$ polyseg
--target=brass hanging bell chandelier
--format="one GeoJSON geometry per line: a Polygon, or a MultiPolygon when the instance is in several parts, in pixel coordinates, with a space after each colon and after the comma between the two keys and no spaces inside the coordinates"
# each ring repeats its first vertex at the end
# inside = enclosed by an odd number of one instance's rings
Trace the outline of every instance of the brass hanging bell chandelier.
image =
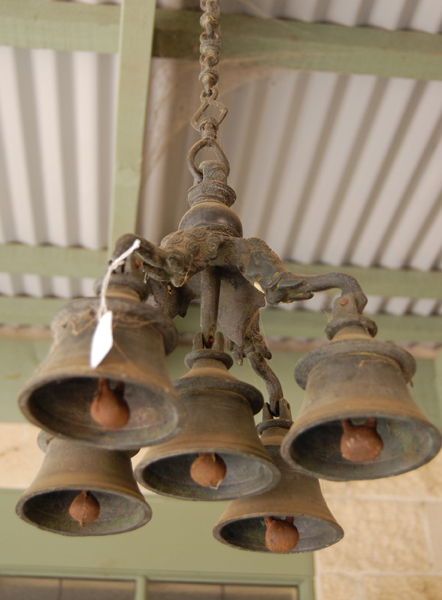
{"type": "MultiPolygon", "coordinates": [[[[126,450],[149,447],[136,470],[137,481],[152,491],[181,499],[204,500],[234,499],[214,529],[216,538],[229,545],[255,551],[300,552],[325,547],[339,541],[343,532],[324,503],[317,478],[344,480],[385,477],[416,468],[432,459],[442,446],[441,434],[415,406],[406,387],[416,367],[411,355],[391,343],[375,341],[376,324],[362,314],[367,300],[355,278],[341,273],[307,276],[290,272],[265,242],[257,238],[244,238],[241,221],[231,208],[237,196],[227,182],[230,166],[216,136],[228,109],[217,100],[220,30],[219,0],[201,0],[201,104],[191,122],[202,138],[188,152],[188,165],[195,182],[188,195],[189,206],[176,231],[165,237],[159,247],[132,233],[121,236],[105,275],[96,290],[100,298],[77,300],[58,313],[53,322],[54,344],[47,359],[21,393],[19,404],[26,417],[53,436],[42,472],[16,508],[21,517],[38,526],[70,535],[79,522],[91,535],[115,532],[146,523],[151,515],[140,500],[135,482],[122,487],[140,502],[129,506],[130,518],[112,531],[99,528],[104,486],[99,490],[80,480],[60,501],[52,486],[57,470],[50,456],[65,444],[82,451],[84,443],[104,457],[116,450],[129,461],[126,450]],[[260,311],[263,306],[307,300],[316,293],[332,289],[341,290],[326,330],[330,343],[303,358],[296,369],[296,381],[306,389],[305,403],[293,425],[280,381],[268,363],[272,356],[260,330],[260,311]],[[191,301],[201,301],[200,329],[186,363],[190,371],[172,385],[167,374],[164,360],[177,344],[177,332],[171,319],[185,316],[191,301]],[[268,394],[260,440],[252,417],[264,406],[260,391],[229,374],[232,358],[224,350],[224,342],[238,365],[246,358],[255,372],[264,381],[268,394]],[[213,154],[200,161],[200,152],[213,154]]],[[[125,482],[133,476],[126,463],[123,469],[125,482]]]]}

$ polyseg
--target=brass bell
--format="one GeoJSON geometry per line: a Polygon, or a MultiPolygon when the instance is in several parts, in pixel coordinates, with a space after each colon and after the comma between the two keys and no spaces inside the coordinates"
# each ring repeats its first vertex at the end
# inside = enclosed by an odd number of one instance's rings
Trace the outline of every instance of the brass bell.
{"type": "Polygon", "coordinates": [[[38,439],[39,446],[46,454],[41,468],[34,481],[17,503],[16,512],[23,520],[41,529],[67,536],[97,536],[121,533],[141,527],[151,519],[152,513],[151,509],[140,492],[134,478],[130,459],[137,451],[108,450],[90,446],[85,446],[65,440],[54,438],[45,432],[41,432],[38,439]],[[77,503],[77,515],[74,509],[77,503]]]}
{"type": "Polygon", "coordinates": [[[281,472],[281,480],[272,490],[249,497],[236,499],[229,503],[225,511],[213,529],[213,535],[220,542],[239,549],[262,552],[295,553],[319,550],[336,543],[343,537],[344,532],[331,514],[321,493],[319,481],[315,478],[303,474],[288,466],[280,455],[280,445],[291,424],[291,417],[288,421],[283,418],[271,420],[270,413],[259,427],[262,433],[261,440],[275,463],[281,472]],[[278,526],[285,525],[286,529],[278,527],[276,535],[269,539],[270,529],[274,523],[278,526]]]}
{"type": "Polygon", "coordinates": [[[48,357],[40,366],[21,392],[19,399],[20,408],[30,421],[56,436],[110,448],[133,449],[164,441],[179,432],[185,417],[185,411],[167,375],[165,358],[176,346],[178,338],[177,330],[171,320],[155,308],[126,296],[108,297],[107,304],[113,315],[113,347],[98,367],[93,370],[89,365],[91,339],[96,327],[96,315],[100,299],[90,298],[77,300],[67,305],[57,313],[52,323],[54,342],[48,357]]]}
{"type": "Polygon", "coordinates": [[[186,359],[186,364],[191,370],[174,384],[187,410],[188,418],[183,432],[172,440],[160,445],[148,448],[144,457],[135,470],[135,476],[140,484],[157,493],[183,499],[198,500],[224,500],[260,492],[273,487],[281,476],[260,441],[254,425],[253,415],[261,410],[263,403],[262,395],[256,388],[240,381],[228,372],[233,362],[230,356],[218,349],[201,349],[191,352],[186,359]]]}
{"type": "Polygon", "coordinates": [[[295,367],[295,378],[299,385],[307,391],[298,417],[282,444],[281,451],[283,458],[292,466],[317,477],[338,481],[381,478],[410,471],[430,461],[441,448],[441,436],[436,427],[432,425],[415,404],[406,386],[415,372],[415,361],[409,353],[392,343],[370,339],[338,339],[304,356],[295,367]]]}

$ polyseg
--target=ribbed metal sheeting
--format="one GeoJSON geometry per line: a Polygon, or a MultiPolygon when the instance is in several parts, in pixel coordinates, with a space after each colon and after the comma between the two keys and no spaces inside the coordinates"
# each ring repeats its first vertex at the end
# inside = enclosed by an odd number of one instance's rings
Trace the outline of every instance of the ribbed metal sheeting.
{"type": "MultiPolygon", "coordinates": [[[[237,210],[245,224],[245,235],[262,237],[282,257],[305,263],[319,262],[337,265],[383,266],[394,268],[409,267],[425,270],[442,269],[442,172],[438,166],[442,157],[442,82],[423,82],[404,79],[385,79],[372,76],[246,68],[223,61],[221,72],[221,92],[230,112],[220,135],[233,169],[230,182],[238,194],[237,210]]],[[[222,0],[221,7],[224,12],[240,12],[259,17],[377,27],[396,30],[406,29],[436,33],[442,30],[442,5],[432,0],[315,0],[222,0]]],[[[182,63],[157,68],[166,78],[169,99],[179,98],[176,111],[169,105],[168,127],[177,133],[173,149],[166,150],[156,169],[166,172],[170,164],[174,165],[180,144],[184,152],[194,137],[183,124],[190,115],[183,110],[196,97],[189,82],[191,65],[182,63]]],[[[442,303],[427,299],[369,297],[368,312],[383,311],[394,314],[442,314],[442,303]]],[[[151,238],[157,236],[163,222],[169,232],[178,216],[164,204],[156,212],[142,210],[141,229],[148,230],[151,238]]],[[[182,170],[173,166],[173,177],[167,181],[167,195],[182,214],[182,199],[190,180],[182,170]]],[[[320,295],[312,300],[285,308],[319,310],[330,305],[330,296],[320,295]]],[[[162,0],[158,5],[167,8],[188,8],[198,6],[198,1],[162,0]]],[[[151,192],[158,194],[157,179],[156,184],[151,192]]]]}
{"type": "MultiPolygon", "coordinates": [[[[116,88],[116,57],[83,52],[73,53],[0,47],[0,63],[2,67],[0,90],[0,242],[16,241],[27,244],[52,244],[60,246],[82,246],[93,249],[106,247],[110,204],[116,88]]],[[[69,297],[91,293],[90,282],[73,282],[64,278],[51,279],[28,275],[22,277],[2,274],[0,278],[0,292],[9,295],[26,294],[40,296],[51,295],[69,297]]]]}
{"type": "MultiPolygon", "coordinates": [[[[232,166],[230,182],[238,194],[236,209],[244,223],[245,235],[262,237],[282,257],[304,263],[349,264],[364,266],[377,265],[394,268],[409,267],[426,270],[442,267],[440,231],[442,224],[442,82],[420,82],[404,79],[381,79],[373,76],[242,68],[225,63],[222,68],[222,96],[230,111],[219,136],[232,166]]],[[[150,98],[152,114],[157,114],[154,130],[150,120],[146,162],[151,170],[142,197],[139,231],[151,239],[158,239],[174,228],[185,208],[184,199],[191,180],[186,171],[185,153],[197,136],[185,123],[198,102],[196,89],[189,83],[197,73],[197,67],[188,63],[156,61],[155,77],[164,79],[162,84],[154,87],[150,98]],[[167,114],[155,109],[165,105],[168,99],[167,114]]],[[[388,300],[371,298],[369,310],[402,314],[410,310],[417,314],[429,314],[440,308],[434,301],[422,300],[412,303],[407,299],[388,300]]],[[[306,303],[308,307],[319,309],[322,305],[320,300],[306,303]]]]}
{"type": "MultiPolygon", "coordinates": [[[[442,82],[420,82],[404,79],[383,79],[372,76],[278,70],[234,64],[224,61],[221,66],[221,97],[230,110],[219,136],[232,166],[230,182],[239,196],[235,207],[244,222],[246,236],[261,236],[281,257],[307,263],[442,269],[442,184],[442,82]]],[[[0,48],[2,75],[0,87],[0,242],[17,241],[28,244],[80,245],[92,249],[106,247],[111,191],[117,57],[78,53],[0,48]]],[[[198,63],[153,59],[147,116],[143,184],[140,200],[138,232],[155,242],[176,227],[186,207],[186,192],[192,181],[186,167],[185,154],[198,135],[187,124],[199,103],[198,63]]],[[[300,0],[222,0],[222,10],[271,17],[438,32],[442,19],[442,4],[433,0],[353,0],[310,1],[300,0]]],[[[0,293],[71,297],[91,293],[91,281],[0,274],[0,293]]],[[[442,314],[441,305],[429,300],[370,298],[370,312],[442,314]]],[[[166,8],[186,8],[196,3],[166,0],[158,4],[166,8]]],[[[320,297],[305,303],[305,308],[319,310],[327,300],[320,297]]]]}

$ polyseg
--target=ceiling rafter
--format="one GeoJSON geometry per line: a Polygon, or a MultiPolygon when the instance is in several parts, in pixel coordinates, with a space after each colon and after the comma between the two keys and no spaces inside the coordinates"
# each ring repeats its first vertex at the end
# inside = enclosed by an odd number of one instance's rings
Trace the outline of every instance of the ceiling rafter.
{"type": "Polygon", "coordinates": [[[103,275],[107,259],[107,250],[93,250],[77,247],[61,247],[49,245],[32,246],[18,243],[0,244],[0,272],[6,272],[16,274],[33,274],[47,277],[60,276],[71,278],[97,278],[103,275]]]}
{"type": "Polygon", "coordinates": [[[332,265],[316,264],[307,265],[289,262],[284,262],[286,268],[293,272],[308,275],[315,275],[323,273],[342,272],[352,276],[357,279],[365,293],[369,295],[385,297],[404,297],[414,299],[426,298],[440,300],[442,287],[442,271],[423,271],[405,268],[399,269],[393,269],[382,267],[364,267],[341,265],[336,266],[332,265]]]}
{"type": "MultiPolygon", "coordinates": [[[[223,60],[234,60],[240,62],[287,68],[377,75],[384,77],[402,77],[426,80],[441,80],[442,36],[428,33],[313,23],[309,23],[226,14],[223,18],[223,60]]],[[[48,2],[44,0],[3,0],[0,7],[0,44],[28,48],[50,48],[58,50],[88,50],[93,52],[114,53],[119,51],[118,26],[120,7],[105,4],[95,5],[65,2],[48,2]]],[[[158,10],[155,16],[155,32],[153,56],[199,60],[198,48],[199,24],[192,11],[158,10]]]]}
{"type": "Polygon", "coordinates": [[[23,48],[44,48],[65,51],[71,51],[75,50],[102,53],[115,53],[118,49],[118,43],[120,12],[120,6],[102,4],[94,5],[72,2],[49,2],[45,0],[3,0],[0,4],[0,45],[13,46],[23,48]]]}
{"type": "MultiPolygon", "coordinates": [[[[109,243],[110,249],[120,234],[135,230],[142,168],[144,128],[152,47],[155,56],[197,59],[199,26],[192,12],[156,10],[154,0],[125,0],[122,7],[106,5],[89,5],[66,2],[48,2],[44,0],[6,0],[0,8],[0,43],[24,47],[36,47],[103,52],[119,52],[119,75],[114,182],[109,243]]],[[[285,67],[377,74],[428,79],[441,79],[440,60],[442,53],[442,39],[439,35],[260,19],[239,15],[225,15],[223,26],[223,51],[225,59],[285,67]]],[[[74,278],[102,276],[107,251],[92,251],[82,248],[34,247],[18,244],[0,245],[0,262],[3,272],[49,276],[63,275],[74,278]]],[[[366,292],[373,295],[418,297],[439,298],[442,274],[434,271],[426,273],[412,270],[392,270],[380,268],[338,267],[285,263],[291,271],[309,274],[342,270],[357,278],[366,292]]],[[[5,322],[30,323],[48,323],[52,315],[66,300],[52,298],[21,298],[0,298],[0,321],[5,322]]],[[[384,338],[442,342],[438,317],[395,317],[379,314],[377,321],[385,320],[384,338]]],[[[297,336],[322,337],[323,317],[310,313],[303,327],[298,312],[268,311],[276,316],[264,318],[275,332],[268,335],[282,335],[292,323],[297,336]]]]}
{"type": "MultiPolygon", "coordinates": [[[[107,258],[107,250],[90,250],[78,247],[36,246],[31,246],[15,243],[0,244],[0,272],[6,272],[16,274],[33,274],[43,276],[63,276],[73,278],[98,278],[103,276],[107,258]]],[[[370,295],[386,297],[406,297],[416,299],[424,297],[430,299],[440,299],[442,284],[442,271],[420,271],[412,269],[391,269],[380,267],[335,266],[319,264],[307,265],[286,261],[285,266],[291,272],[308,275],[314,275],[339,271],[344,272],[356,278],[366,293],[370,295]]]]}
{"type": "Polygon", "coordinates": [[[155,16],[155,0],[123,0],[120,31],[117,106],[117,111],[115,131],[116,140],[115,145],[113,187],[108,249],[112,251],[116,241],[121,234],[135,231],[138,209],[138,204],[142,174],[143,150],[147,100],[155,16]]]}
{"type": "MultiPolygon", "coordinates": [[[[383,29],[300,22],[277,19],[262,19],[245,15],[235,15],[225,14],[223,18],[223,60],[295,69],[328,71],[346,73],[370,74],[385,77],[401,77],[428,80],[442,80],[441,60],[442,56],[442,35],[405,31],[389,31],[383,29]]],[[[194,59],[198,58],[198,47],[194,41],[198,31],[198,25],[191,11],[173,11],[157,10],[154,46],[154,56],[194,59]]]]}
{"type": "MultiPolygon", "coordinates": [[[[286,311],[275,309],[270,309],[263,312],[263,330],[268,337],[299,338],[324,338],[324,329],[327,323],[327,315],[322,312],[314,312],[302,310],[286,311]]],[[[442,337],[441,316],[422,316],[408,315],[398,316],[386,314],[376,314],[375,319],[379,329],[379,338],[397,341],[442,343],[442,337]]],[[[0,322],[22,325],[49,325],[56,311],[60,309],[67,303],[66,299],[49,297],[39,298],[24,296],[0,296],[0,322]]],[[[185,320],[179,318],[175,319],[175,323],[180,333],[193,333],[199,329],[199,307],[191,306],[185,320]]]]}

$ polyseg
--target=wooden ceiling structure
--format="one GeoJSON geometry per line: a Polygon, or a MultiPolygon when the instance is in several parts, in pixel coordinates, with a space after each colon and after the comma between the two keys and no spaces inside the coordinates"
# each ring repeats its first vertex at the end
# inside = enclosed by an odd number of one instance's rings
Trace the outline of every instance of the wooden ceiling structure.
{"type": "MultiPolygon", "coordinates": [[[[78,247],[38,246],[10,242],[0,244],[0,272],[50,277],[61,276],[75,279],[100,277],[116,239],[122,234],[136,230],[142,174],[145,122],[152,57],[198,60],[199,23],[193,11],[155,9],[155,0],[123,0],[122,5],[99,4],[38,0],[4,0],[0,5],[0,45],[17,47],[118,54],[118,81],[112,198],[107,248],[92,250],[78,247]]],[[[201,507],[198,512],[193,502],[178,510],[174,502],[174,517],[170,517],[171,502],[157,497],[152,503],[159,522],[142,531],[129,534],[131,546],[121,563],[114,564],[120,550],[118,541],[89,540],[88,548],[78,540],[62,540],[52,545],[42,532],[18,529],[8,516],[17,497],[16,491],[0,492],[0,506],[4,519],[4,534],[12,537],[26,535],[25,549],[14,547],[0,556],[3,573],[26,574],[97,574],[105,576],[138,577],[138,600],[146,598],[145,577],[171,577],[168,564],[173,561],[180,566],[171,578],[183,576],[193,581],[281,582],[300,584],[300,600],[313,599],[311,556],[304,556],[268,562],[241,554],[240,566],[236,552],[230,559],[223,548],[207,557],[205,536],[195,557],[183,557],[182,544],[195,534],[191,525],[198,520],[208,529],[223,507],[201,507]],[[179,543],[162,539],[161,519],[177,530],[185,522],[179,543]],[[31,550],[41,544],[45,547],[46,558],[35,557],[31,550]]],[[[442,37],[435,34],[350,27],[320,23],[285,22],[284,35],[271,19],[260,19],[242,15],[225,15],[223,19],[223,57],[243,64],[290,69],[409,78],[428,81],[442,80],[442,37]]],[[[12,401],[16,392],[48,350],[49,340],[45,329],[33,330],[26,326],[47,326],[58,309],[66,303],[65,298],[0,295],[0,357],[5,400],[0,409],[0,421],[18,422],[21,418],[12,401]]],[[[376,318],[383,338],[401,342],[431,344],[431,360],[420,360],[420,374],[415,390],[415,398],[439,424],[442,405],[442,360],[432,346],[442,344],[442,316],[376,314],[376,318]]],[[[344,270],[358,279],[366,293],[373,296],[442,299],[442,272],[374,267],[340,267],[286,263],[293,271],[309,273],[344,270]]],[[[321,312],[266,310],[263,318],[266,334],[271,338],[287,338],[295,330],[297,338],[322,338],[326,318],[321,312]]],[[[188,318],[177,322],[180,333],[191,334],[198,328],[198,312],[191,310],[188,318]]],[[[284,366],[287,382],[291,368],[284,366]]],[[[182,360],[183,350],[175,361],[182,360]]],[[[287,362],[294,363],[292,354],[287,362]]]]}
{"type": "MultiPolygon", "coordinates": [[[[155,2],[143,0],[127,0],[122,6],[103,4],[94,5],[71,2],[48,2],[44,0],[5,0],[0,7],[0,44],[23,48],[43,48],[66,51],[87,51],[101,53],[118,53],[118,91],[112,203],[108,238],[110,249],[120,234],[136,229],[142,173],[144,133],[151,57],[198,59],[199,24],[192,11],[155,10],[155,2]]],[[[247,65],[262,65],[292,69],[368,74],[386,77],[404,77],[422,80],[442,80],[441,58],[442,42],[440,35],[406,31],[392,31],[315,23],[286,22],[283,36],[273,20],[228,14],[223,17],[223,57],[247,65]]],[[[107,249],[96,251],[72,247],[41,246],[7,243],[0,245],[0,272],[77,278],[101,276],[108,253],[107,249]]],[[[378,296],[441,299],[442,273],[438,271],[419,271],[411,269],[395,269],[289,264],[289,268],[299,272],[313,273],[342,269],[358,279],[367,294],[378,296]]],[[[378,314],[377,318],[384,338],[400,341],[442,343],[442,329],[439,316],[395,315],[378,314]]],[[[62,299],[1,296],[0,301],[0,322],[24,325],[47,325],[56,310],[66,302],[62,299]]],[[[290,328],[299,337],[321,337],[325,319],[319,314],[278,313],[269,310],[265,317],[267,336],[285,335],[290,328]]],[[[192,332],[192,328],[182,322],[178,324],[182,332],[192,332]]]]}

